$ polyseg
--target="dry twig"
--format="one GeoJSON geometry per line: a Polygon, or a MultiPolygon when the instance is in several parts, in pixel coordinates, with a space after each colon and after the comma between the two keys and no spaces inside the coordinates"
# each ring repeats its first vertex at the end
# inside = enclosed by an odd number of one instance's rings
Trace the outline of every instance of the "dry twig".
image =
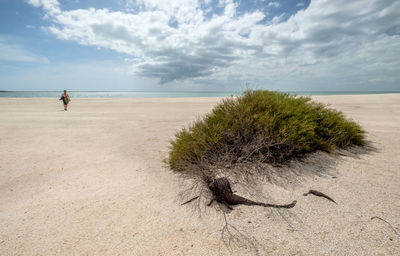
{"type": "Polygon", "coordinates": [[[379,219],[379,220],[383,221],[389,225],[396,235],[399,235],[395,228],[387,221],[377,216],[373,216],[372,218],[371,216],[371,220],[375,219],[379,219]]]}
{"type": "Polygon", "coordinates": [[[192,197],[194,198],[190,199],[187,201],[181,204],[182,205],[188,204],[189,203],[199,198],[201,196],[195,196],[197,197],[192,197]]]}

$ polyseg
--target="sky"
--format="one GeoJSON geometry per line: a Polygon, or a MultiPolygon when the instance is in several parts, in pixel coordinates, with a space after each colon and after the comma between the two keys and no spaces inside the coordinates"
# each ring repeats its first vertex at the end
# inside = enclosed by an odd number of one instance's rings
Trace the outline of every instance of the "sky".
{"type": "Polygon", "coordinates": [[[263,89],[287,91],[400,91],[400,0],[283,0],[279,1],[261,0],[49,0],[0,0],[0,90],[22,90],[45,91],[51,90],[94,91],[234,91],[248,89],[263,89]]]}

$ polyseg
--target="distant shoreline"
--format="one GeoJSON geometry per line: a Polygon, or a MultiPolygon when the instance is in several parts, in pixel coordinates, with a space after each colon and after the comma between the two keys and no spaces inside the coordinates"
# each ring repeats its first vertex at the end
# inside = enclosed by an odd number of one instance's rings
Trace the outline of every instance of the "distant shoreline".
{"type": "MultiPolygon", "coordinates": [[[[71,97],[76,98],[187,98],[210,97],[222,97],[237,96],[242,94],[242,91],[224,91],[220,92],[216,91],[190,92],[157,92],[129,91],[125,92],[121,91],[69,91],[71,97]]],[[[399,94],[400,91],[286,91],[286,93],[304,96],[309,96],[338,95],[361,95],[384,94],[399,94]]],[[[50,98],[59,97],[62,91],[0,91],[0,98],[50,98]]]]}

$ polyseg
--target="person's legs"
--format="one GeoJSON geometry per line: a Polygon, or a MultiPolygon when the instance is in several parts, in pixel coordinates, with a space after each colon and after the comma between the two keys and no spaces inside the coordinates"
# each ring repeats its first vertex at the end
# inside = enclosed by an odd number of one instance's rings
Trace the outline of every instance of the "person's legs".
{"type": "Polygon", "coordinates": [[[64,110],[67,111],[67,104],[64,104],[64,110]]]}

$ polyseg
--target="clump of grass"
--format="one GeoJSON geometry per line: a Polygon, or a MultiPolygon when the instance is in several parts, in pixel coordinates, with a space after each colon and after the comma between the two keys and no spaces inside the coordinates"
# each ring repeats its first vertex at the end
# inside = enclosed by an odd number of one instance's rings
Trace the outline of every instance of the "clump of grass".
{"type": "Polygon", "coordinates": [[[361,146],[365,144],[364,132],[360,126],[354,122],[346,119],[341,112],[330,108],[320,103],[313,102],[309,97],[297,97],[284,93],[258,90],[245,92],[242,96],[225,99],[202,119],[178,132],[171,144],[168,162],[171,168],[178,171],[186,171],[199,167],[232,165],[240,163],[283,163],[289,159],[303,156],[308,153],[314,152],[319,150],[331,152],[339,148],[344,148],[354,145],[361,146]]]}

